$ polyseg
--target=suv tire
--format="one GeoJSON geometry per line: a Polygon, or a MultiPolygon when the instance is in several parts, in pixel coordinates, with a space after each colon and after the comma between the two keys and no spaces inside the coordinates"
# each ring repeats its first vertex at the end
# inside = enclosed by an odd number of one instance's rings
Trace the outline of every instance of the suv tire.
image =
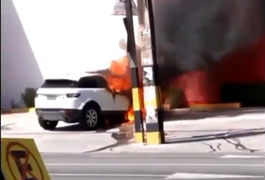
{"type": "Polygon", "coordinates": [[[87,105],[83,110],[79,124],[83,130],[95,130],[102,126],[102,120],[101,116],[100,109],[95,106],[91,105],[87,105]]]}
{"type": "Polygon", "coordinates": [[[39,125],[44,129],[47,130],[55,130],[57,125],[58,125],[58,121],[51,121],[45,120],[42,118],[38,118],[39,125]]]}

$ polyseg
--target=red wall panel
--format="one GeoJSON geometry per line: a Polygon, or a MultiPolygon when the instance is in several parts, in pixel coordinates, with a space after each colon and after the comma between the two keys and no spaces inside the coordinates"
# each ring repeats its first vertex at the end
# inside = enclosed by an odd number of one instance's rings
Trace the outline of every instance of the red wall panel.
{"type": "Polygon", "coordinates": [[[216,66],[216,68],[214,68],[213,72],[217,78],[217,80],[221,82],[222,83],[246,83],[263,82],[265,79],[264,80],[265,69],[264,71],[265,63],[265,55],[264,51],[265,47],[265,37],[263,37],[257,42],[250,46],[240,50],[232,53],[226,56],[221,63],[216,66]]]}
{"type": "Polygon", "coordinates": [[[220,94],[220,85],[224,83],[249,83],[264,82],[265,80],[265,35],[255,43],[243,49],[233,52],[227,56],[209,72],[196,71],[187,73],[182,75],[177,78],[175,82],[177,87],[183,90],[189,105],[195,104],[208,103],[218,103],[220,94]]]}

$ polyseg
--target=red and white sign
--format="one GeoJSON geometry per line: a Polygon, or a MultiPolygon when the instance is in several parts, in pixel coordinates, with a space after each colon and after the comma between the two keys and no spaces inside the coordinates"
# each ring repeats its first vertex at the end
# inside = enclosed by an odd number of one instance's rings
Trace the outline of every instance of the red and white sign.
{"type": "MultiPolygon", "coordinates": [[[[114,4],[112,15],[126,15],[125,7],[125,3],[124,2],[128,0],[115,0],[115,6],[114,4]]],[[[137,15],[137,7],[135,2],[133,1],[135,0],[130,0],[132,3],[132,7],[133,15],[137,15]]]]}

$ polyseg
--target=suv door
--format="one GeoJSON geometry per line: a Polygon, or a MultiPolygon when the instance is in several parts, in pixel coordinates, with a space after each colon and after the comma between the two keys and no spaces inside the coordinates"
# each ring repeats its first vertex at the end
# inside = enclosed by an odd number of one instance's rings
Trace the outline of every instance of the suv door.
{"type": "Polygon", "coordinates": [[[103,77],[99,76],[92,76],[88,77],[81,77],[78,83],[78,88],[80,88],[84,89],[85,95],[85,102],[90,99],[96,101],[99,105],[102,111],[110,111],[116,108],[113,99],[112,95],[108,90],[107,92],[108,86],[107,82],[103,77]]]}
{"type": "Polygon", "coordinates": [[[79,88],[88,88],[89,90],[88,97],[86,98],[90,98],[89,95],[93,91],[93,95],[92,99],[98,103],[103,111],[125,111],[128,109],[129,105],[129,101],[126,97],[116,94],[118,95],[113,96],[113,94],[108,90],[108,86],[107,82],[103,76],[97,75],[99,76],[96,76],[84,77],[79,80],[78,85],[79,88]]]}

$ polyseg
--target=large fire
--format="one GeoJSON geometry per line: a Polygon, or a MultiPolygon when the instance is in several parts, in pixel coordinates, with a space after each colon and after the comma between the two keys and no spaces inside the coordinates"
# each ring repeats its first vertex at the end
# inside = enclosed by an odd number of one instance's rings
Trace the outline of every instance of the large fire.
{"type": "Polygon", "coordinates": [[[106,75],[105,77],[108,83],[110,90],[112,90],[114,92],[120,93],[125,92],[131,89],[131,82],[129,64],[127,57],[126,57],[119,58],[121,59],[111,61],[111,63],[109,69],[110,73],[107,77],[106,75]]]}
{"type": "MultiPolygon", "coordinates": [[[[132,99],[131,94],[131,84],[130,69],[128,57],[124,56],[119,59],[111,61],[110,66],[108,69],[108,73],[103,73],[104,76],[107,81],[109,89],[114,95],[116,94],[120,94],[124,95],[130,99],[131,100],[132,99]]],[[[129,122],[127,123],[132,123],[134,119],[133,109],[132,107],[132,103],[131,103],[124,118],[129,122]]]]}
{"type": "MultiPolygon", "coordinates": [[[[127,57],[125,56],[123,56],[123,57],[117,60],[112,60],[109,68],[110,74],[109,76],[106,76],[106,79],[108,83],[110,90],[115,93],[128,94],[126,95],[130,94],[131,88],[131,81],[130,72],[129,61],[127,57]]],[[[129,107],[126,114],[125,119],[129,121],[129,123],[132,123],[134,119],[133,113],[132,102],[129,107]]],[[[127,97],[129,98],[131,99],[131,97],[127,97]]]]}

